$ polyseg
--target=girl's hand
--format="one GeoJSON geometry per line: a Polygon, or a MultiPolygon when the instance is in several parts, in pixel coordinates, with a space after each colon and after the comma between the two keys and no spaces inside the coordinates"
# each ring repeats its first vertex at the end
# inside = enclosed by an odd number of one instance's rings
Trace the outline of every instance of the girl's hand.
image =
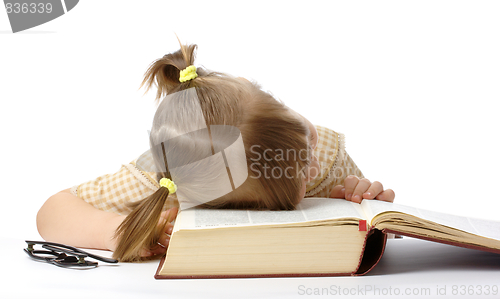
{"type": "Polygon", "coordinates": [[[167,223],[163,232],[157,244],[151,248],[143,248],[140,253],[140,257],[150,257],[156,255],[160,255],[165,254],[169,243],[171,234],[173,229],[172,221],[174,221],[176,217],[178,212],[178,208],[172,208],[163,212],[162,213],[158,225],[160,229],[166,221],[167,223]]]}
{"type": "Polygon", "coordinates": [[[344,198],[349,201],[357,203],[361,203],[362,199],[375,199],[389,202],[393,202],[395,197],[395,193],[392,189],[388,189],[384,190],[382,184],[377,181],[371,183],[367,178],[361,179],[353,175],[347,176],[344,182],[344,186],[340,185],[334,187],[330,193],[330,197],[335,198],[344,198]]]}

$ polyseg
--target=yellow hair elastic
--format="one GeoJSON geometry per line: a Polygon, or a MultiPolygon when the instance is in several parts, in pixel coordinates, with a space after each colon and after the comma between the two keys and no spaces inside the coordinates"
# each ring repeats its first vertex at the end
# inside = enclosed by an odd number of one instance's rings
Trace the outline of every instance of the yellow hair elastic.
{"type": "Polygon", "coordinates": [[[191,65],[189,66],[183,70],[180,71],[180,75],[179,80],[181,82],[185,82],[196,78],[198,75],[196,72],[196,67],[193,65],[191,65]]]}
{"type": "Polygon", "coordinates": [[[164,187],[168,189],[170,194],[172,194],[176,192],[177,188],[176,184],[171,180],[167,178],[162,178],[159,183],[161,187],[164,187]]]}

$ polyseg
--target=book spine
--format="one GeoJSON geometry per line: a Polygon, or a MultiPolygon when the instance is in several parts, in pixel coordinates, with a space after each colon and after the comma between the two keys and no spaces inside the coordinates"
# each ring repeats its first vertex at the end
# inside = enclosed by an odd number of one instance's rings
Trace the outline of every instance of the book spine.
{"type": "Polygon", "coordinates": [[[364,246],[361,255],[357,270],[351,275],[358,276],[366,274],[370,271],[377,265],[381,258],[384,252],[387,239],[387,235],[382,231],[372,227],[366,236],[364,246]]]}

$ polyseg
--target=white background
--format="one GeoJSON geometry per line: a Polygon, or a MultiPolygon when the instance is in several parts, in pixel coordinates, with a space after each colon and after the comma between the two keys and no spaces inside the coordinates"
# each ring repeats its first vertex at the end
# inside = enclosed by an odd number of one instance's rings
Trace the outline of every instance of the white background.
{"type": "Polygon", "coordinates": [[[313,122],[346,134],[347,150],[367,177],[395,190],[397,203],[456,214],[500,220],[498,214],[500,195],[498,189],[500,144],[497,140],[499,123],[497,102],[500,98],[500,3],[495,1],[267,1],[235,2],[196,1],[92,1],[86,0],[60,18],[23,32],[12,34],[6,13],[0,8],[0,118],[2,145],[1,197],[2,215],[0,222],[2,236],[20,239],[39,239],[35,222],[36,213],[45,200],[54,193],[106,173],[114,172],[148,149],[147,133],[152,121],[155,91],[145,94],[139,88],[144,72],[152,61],[178,49],[177,34],[182,42],[199,44],[197,65],[255,80],[287,104],[313,122]]]}

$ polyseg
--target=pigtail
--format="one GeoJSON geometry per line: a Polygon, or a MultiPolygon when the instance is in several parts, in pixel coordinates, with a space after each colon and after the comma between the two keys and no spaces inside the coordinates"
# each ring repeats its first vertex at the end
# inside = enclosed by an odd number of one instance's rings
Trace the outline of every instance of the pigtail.
{"type": "MultiPolygon", "coordinates": [[[[140,253],[143,248],[152,248],[156,245],[164,231],[167,221],[163,223],[159,224],[163,208],[170,192],[168,188],[160,187],[155,193],[148,197],[133,205],[133,210],[120,225],[116,231],[114,237],[118,242],[116,250],[114,252],[113,257],[122,261],[132,262],[141,260],[140,253]]],[[[193,80],[189,80],[185,82],[180,82],[180,75],[181,71],[194,64],[196,45],[181,45],[181,49],[173,53],[168,54],[152,63],[146,72],[141,87],[146,85],[146,92],[155,84],[157,85],[156,103],[161,97],[168,94],[191,87],[193,80]]],[[[162,174],[162,177],[171,178],[166,162],[165,151],[162,143],[163,155],[163,160],[165,164],[166,172],[162,174]]],[[[197,75],[202,75],[205,73],[201,70],[197,75]]]]}
{"type": "MultiPolygon", "coordinates": [[[[158,59],[151,64],[145,74],[141,87],[146,86],[146,92],[151,88],[153,84],[157,85],[156,103],[158,103],[161,97],[185,88],[181,88],[182,84],[188,86],[193,83],[190,81],[183,83],[179,82],[180,75],[180,71],[194,64],[196,45],[181,45],[180,50],[166,55],[159,59],[158,59]]],[[[198,73],[198,75],[202,75],[203,71],[198,73]]]]}
{"type": "Polygon", "coordinates": [[[117,247],[113,254],[113,257],[123,262],[132,262],[141,260],[140,253],[143,248],[151,248],[155,246],[159,240],[161,235],[164,231],[167,221],[163,224],[159,224],[162,211],[169,194],[169,188],[160,187],[156,192],[141,201],[125,219],[116,230],[115,237],[118,241],[117,247]]]}

